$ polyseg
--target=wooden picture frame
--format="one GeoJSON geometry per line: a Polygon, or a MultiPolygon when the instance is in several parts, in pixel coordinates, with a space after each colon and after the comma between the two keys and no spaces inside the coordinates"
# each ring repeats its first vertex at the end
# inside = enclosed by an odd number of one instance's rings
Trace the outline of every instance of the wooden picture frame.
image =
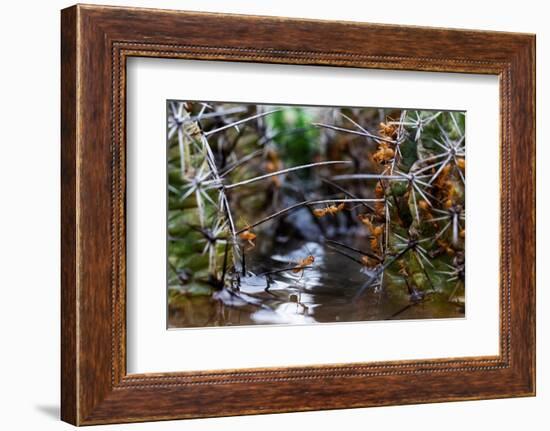
{"type": "Polygon", "coordinates": [[[390,405],[535,395],[535,35],[232,15],[79,5],[62,10],[61,42],[62,172],[62,237],[61,416],[64,421],[80,425],[390,405]],[[499,75],[500,81],[501,212],[500,289],[500,355],[492,357],[473,357],[257,369],[128,375],[126,371],[125,272],[125,135],[126,59],[132,56],[310,65],[323,65],[381,69],[452,72],[499,75]]]}

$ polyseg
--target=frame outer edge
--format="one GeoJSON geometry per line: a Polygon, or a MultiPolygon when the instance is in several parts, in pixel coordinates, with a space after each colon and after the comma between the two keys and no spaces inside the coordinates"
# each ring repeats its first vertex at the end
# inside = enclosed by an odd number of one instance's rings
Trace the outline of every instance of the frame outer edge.
{"type": "Polygon", "coordinates": [[[531,305],[531,313],[529,321],[531,342],[530,356],[529,385],[529,396],[536,396],[537,388],[537,365],[536,352],[537,348],[536,325],[536,240],[536,195],[537,191],[536,172],[536,70],[536,35],[532,35],[528,38],[527,59],[526,63],[530,69],[530,73],[526,78],[527,85],[529,86],[530,92],[528,96],[528,103],[531,109],[531,116],[532,124],[531,133],[529,137],[529,145],[531,148],[531,156],[529,161],[531,170],[529,178],[532,182],[532,191],[528,198],[531,200],[531,221],[532,225],[529,234],[532,238],[533,244],[532,243],[533,255],[531,273],[532,281],[529,294],[531,305]]]}
{"type": "Polygon", "coordinates": [[[533,311],[532,325],[533,351],[531,378],[533,382],[531,395],[536,397],[537,389],[537,376],[536,347],[537,343],[536,318],[536,268],[537,264],[536,257],[536,243],[537,239],[536,234],[536,172],[536,154],[537,150],[536,143],[536,78],[536,35],[532,36],[530,46],[530,57],[532,60],[532,74],[531,78],[533,85],[531,98],[533,122],[533,133],[532,137],[533,153],[531,162],[532,166],[532,176],[534,179],[534,189],[532,195],[533,208],[532,213],[533,232],[534,240],[535,258],[533,262],[533,276],[534,284],[532,297],[533,305],[533,311]]]}
{"type": "Polygon", "coordinates": [[[510,117],[510,147],[511,155],[510,180],[512,190],[511,203],[511,222],[514,227],[513,233],[515,237],[511,245],[511,278],[513,299],[511,312],[514,317],[515,323],[512,328],[512,341],[515,345],[510,355],[519,396],[536,396],[536,170],[536,138],[535,134],[536,120],[535,112],[536,92],[535,76],[536,72],[536,37],[532,35],[525,35],[511,58],[510,66],[512,103],[510,117]]]}
{"type": "Polygon", "coordinates": [[[77,321],[78,307],[77,290],[78,286],[77,263],[77,236],[78,192],[77,181],[78,91],[78,5],[61,10],[61,177],[61,338],[61,407],[60,412],[61,420],[74,425],[79,424],[78,387],[78,328],[77,321]]]}
{"type": "MultiPolygon", "coordinates": [[[[117,375],[106,377],[107,357],[110,365],[116,367],[112,352],[106,353],[107,328],[112,328],[102,314],[98,326],[94,312],[105,313],[113,300],[106,297],[104,286],[90,286],[97,288],[92,296],[88,285],[96,279],[85,271],[91,267],[86,258],[95,256],[95,244],[88,236],[92,228],[86,228],[86,223],[95,210],[90,200],[90,187],[99,177],[87,178],[92,171],[84,161],[87,155],[104,168],[105,159],[98,156],[98,151],[105,151],[103,131],[95,132],[87,120],[96,121],[88,109],[102,118],[109,112],[101,90],[86,79],[91,72],[97,72],[99,81],[106,79],[107,66],[93,61],[88,45],[105,58],[112,42],[132,31],[121,23],[132,17],[154,11],[145,9],[111,8],[104,21],[103,7],[77,5],[62,11],[62,92],[61,96],[62,218],[62,326],[61,415],[63,420],[75,425],[218,416],[359,407],[394,404],[404,404],[534,395],[534,329],[534,282],[513,297],[521,303],[527,303],[523,323],[515,331],[514,340],[529,351],[514,355],[515,366],[509,371],[495,373],[495,377],[505,377],[511,386],[508,392],[501,389],[497,381],[487,382],[488,375],[480,375],[472,392],[462,392],[430,398],[411,396],[396,400],[357,401],[345,390],[350,401],[322,403],[327,394],[325,377],[310,384],[312,401],[294,407],[282,402],[277,405],[259,407],[252,402],[233,408],[225,406],[208,409],[200,400],[214,401],[210,395],[216,394],[227,399],[245,391],[278,387],[265,382],[228,382],[207,394],[202,383],[186,388],[157,387],[148,389],[142,387],[122,388],[117,375]],[[148,397],[155,397],[160,404],[175,404],[179,409],[172,415],[147,413],[148,397]],[[88,142],[102,142],[101,147],[89,147],[88,142]],[[530,333],[520,342],[520,335],[523,330],[530,333]]],[[[524,80],[534,78],[534,39],[520,41],[526,35],[501,35],[505,39],[507,60],[513,59],[524,80]],[[530,63],[522,66],[521,59],[530,63]]],[[[525,114],[518,128],[533,126],[523,141],[528,146],[521,160],[522,167],[532,167],[530,175],[534,175],[534,122],[525,114]]],[[[525,180],[526,188],[523,200],[533,216],[524,226],[525,239],[534,240],[534,176],[525,180]]],[[[526,110],[534,115],[534,80],[518,87],[526,110]]],[[[420,70],[425,59],[420,57],[419,62],[407,63],[405,69],[420,70]]],[[[397,68],[404,63],[396,57],[382,68],[397,68]]],[[[487,62],[480,60],[475,66],[489,74],[487,62]]],[[[534,263],[524,267],[530,271],[526,279],[534,277],[534,263]]],[[[285,62],[285,57],[267,55],[275,62],[285,62]]],[[[469,32],[452,32],[457,37],[471,37],[469,32]]],[[[92,263],[104,267],[107,259],[103,257],[92,263]]],[[[516,88],[518,75],[514,72],[512,88],[516,88]]],[[[289,17],[283,23],[302,23],[289,17]]],[[[239,50],[232,41],[226,49],[239,50]]],[[[436,68],[446,71],[443,60],[436,68]]],[[[519,101],[513,100],[511,107],[517,109],[519,101]]],[[[186,16],[191,20],[198,18],[192,13],[186,16]]],[[[284,393],[284,400],[292,399],[288,393],[284,393]]],[[[330,64],[340,61],[327,57],[330,64]]],[[[233,16],[229,20],[236,25],[237,18],[233,16]]],[[[209,20],[214,19],[212,14],[204,14],[209,20]]],[[[218,53],[203,57],[218,58],[218,53]]],[[[364,396],[369,388],[361,386],[364,396]]],[[[534,250],[526,248],[534,259],[534,250]]],[[[142,20],[141,25],[155,25],[142,20]]],[[[339,376],[327,375],[326,380],[339,376]]],[[[261,17],[270,21],[278,18],[261,17]]],[[[318,58],[313,64],[321,64],[318,58]]]]}

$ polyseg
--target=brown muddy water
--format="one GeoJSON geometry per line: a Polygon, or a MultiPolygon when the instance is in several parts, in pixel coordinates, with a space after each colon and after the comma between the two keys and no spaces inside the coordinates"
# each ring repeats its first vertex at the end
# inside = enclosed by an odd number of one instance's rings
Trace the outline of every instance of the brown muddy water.
{"type": "MultiPolygon", "coordinates": [[[[420,301],[410,297],[403,278],[386,270],[382,286],[371,286],[361,292],[361,288],[370,278],[365,269],[352,260],[323,245],[311,241],[292,244],[281,253],[252,253],[247,264],[247,276],[241,277],[239,291],[235,293],[224,290],[203,296],[176,295],[170,302],[168,310],[168,328],[176,328],[284,324],[304,324],[411,319],[464,318],[464,304],[448,301],[448,293],[429,293],[420,301]],[[315,256],[315,264],[301,272],[283,271],[267,276],[263,273],[286,268],[310,254],[315,256]]],[[[436,286],[438,275],[433,275],[436,286]]]]}

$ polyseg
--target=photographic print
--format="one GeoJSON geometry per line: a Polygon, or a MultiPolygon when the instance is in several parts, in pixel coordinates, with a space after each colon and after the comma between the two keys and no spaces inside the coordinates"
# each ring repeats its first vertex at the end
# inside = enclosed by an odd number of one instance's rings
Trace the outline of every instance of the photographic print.
{"type": "Polygon", "coordinates": [[[169,328],[213,327],[277,324],[309,324],[407,319],[463,318],[465,314],[465,112],[367,107],[284,106],[263,104],[168,100],[167,105],[167,311],[169,328]]]}

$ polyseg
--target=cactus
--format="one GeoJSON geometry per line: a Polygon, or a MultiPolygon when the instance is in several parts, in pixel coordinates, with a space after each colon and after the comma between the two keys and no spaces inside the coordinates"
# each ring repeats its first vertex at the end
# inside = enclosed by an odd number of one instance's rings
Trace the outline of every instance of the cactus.
{"type": "MultiPolygon", "coordinates": [[[[176,301],[183,295],[216,297],[216,292],[227,291],[230,298],[240,298],[240,303],[263,307],[240,292],[241,277],[248,277],[247,257],[255,252],[257,243],[276,242],[276,232],[282,230],[291,236],[300,235],[306,219],[322,233],[317,241],[354,261],[365,275],[364,282],[357,287],[356,300],[371,289],[388,289],[407,296],[413,304],[432,298],[461,302],[464,288],[465,202],[465,119],[463,113],[410,110],[376,110],[372,109],[280,107],[271,109],[263,106],[171,101],[168,106],[168,250],[170,301],[176,301]],[[306,212],[298,222],[292,222],[292,216],[306,212]]],[[[287,267],[263,271],[264,277],[285,271],[300,272],[315,264],[315,256],[309,255],[287,267]]]]}
{"type": "MultiPolygon", "coordinates": [[[[368,135],[377,142],[377,150],[371,155],[377,173],[340,175],[332,179],[339,181],[345,180],[376,181],[374,194],[384,198],[384,203],[376,208],[372,213],[359,216],[369,230],[372,237],[371,248],[382,255],[382,262],[370,261],[377,269],[374,276],[361,288],[361,292],[374,283],[382,284],[385,269],[393,270],[403,277],[413,297],[422,297],[431,291],[448,292],[450,282],[453,286],[451,297],[455,296],[460,286],[464,284],[465,156],[464,114],[451,112],[402,111],[398,121],[390,120],[379,124],[379,138],[368,135]]],[[[369,133],[355,123],[360,132],[369,133]]],[[[339,131],[352,132],[343,128],[339,131]]]]}

